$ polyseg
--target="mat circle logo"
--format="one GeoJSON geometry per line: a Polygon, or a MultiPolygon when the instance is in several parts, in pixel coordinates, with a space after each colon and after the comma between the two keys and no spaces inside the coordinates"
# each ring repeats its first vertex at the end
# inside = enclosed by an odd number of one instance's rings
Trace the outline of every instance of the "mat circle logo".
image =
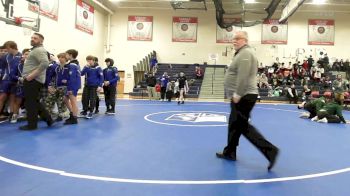
{"type": "Polygon", "coordinates": [[[149,114],[144,117],[145,120],[158,124],[161,124],[177,126],[225,126],[227,125],[228,117],[229,114],[225,112],[207,111],[169,111],[165,112],[161,112],[149,114]]]}

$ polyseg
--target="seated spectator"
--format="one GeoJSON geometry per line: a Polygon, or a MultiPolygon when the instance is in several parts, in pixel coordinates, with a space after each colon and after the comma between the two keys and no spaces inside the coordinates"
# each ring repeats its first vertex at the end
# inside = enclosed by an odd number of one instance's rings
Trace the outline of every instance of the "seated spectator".
{"type": "Polygon", "coordinates": [[[258,83],[259,81],[258,86],[260,88],[267,88],[269,86],[268,81],[268,79],[264,73],[263,74],[262,72],[261,77],[259,77],[259,79],[258,83]]]}
{"type": "Polygon", "coordinates": [[[298,91],[296,89],[294,84],[291,85],[291,86],[287,88],[287,98],[288,98],[290,103],[292,103],[292,101],[295,105],[298,101],[298,91]]]}
{"type": "Polygon", "coordinates": [[[343,105],[344,97],[344,92],[348,91],[348,85],[347,81],[343,80],[341,74],[338,74],[337,77],[337,79],[333,81],[333,88],[335,97],[335,101],[339,103],[341,105],[343,105]]]}
{"type": "Polygon", "coordinates": [[[285,81],[286,85],[292,85],[290,84],[294,83],[294,79],[291,72],[290,72],[288,76],[285,77],[285,81]]]}
{"type": "Polygon", "coordinates": [[[307,85],[304,85],[303,87],[302,100],[305,101],[309,101],[309,97],[311,94],[311,89],[309,89],[307,85]]]}
{"type": "Polygon", "coordinates": [[[273,97],[278,97],[282,95],[283,93],[283,88],[281,87],[277,87],[273,89],[271,95],[273,97]]]}

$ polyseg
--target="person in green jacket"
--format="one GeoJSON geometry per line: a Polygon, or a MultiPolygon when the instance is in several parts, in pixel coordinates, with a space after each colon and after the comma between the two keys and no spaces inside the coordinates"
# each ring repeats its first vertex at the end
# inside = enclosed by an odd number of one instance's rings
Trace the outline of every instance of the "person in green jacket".
{"type": "Polygon", "coordinates": [[[304,102],[298,105],[298,109],[304,109],[309,112],[305,112],[303,113],[298,117],[303,118],[307,118],[311,119],[315,117],[316,116],[318,111],[326,104],[326,100],[325,97],[321,97],[319,98],[308,102],[304,102]]]}
{"type": "Polygon", "coordinates": [[[322,123],[350,123],[350,122],[345,120],[342,113],[342,106],[337,103],[333,101],[326,104],[317,112],[317,116],[310,120],[315,121],[322,123]]]}

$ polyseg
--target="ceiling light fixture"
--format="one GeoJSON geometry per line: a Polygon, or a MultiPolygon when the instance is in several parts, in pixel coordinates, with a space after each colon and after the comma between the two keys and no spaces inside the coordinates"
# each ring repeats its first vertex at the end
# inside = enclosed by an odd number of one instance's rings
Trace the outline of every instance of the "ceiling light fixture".
{"type": "Polygon", "coordinates": [[[313,0],[313,2],[311,3],[316,4],[325,4],[326,2],[326,0],[313,0]]]}
{"type": "Polygon", "coordinates": [[[256,0],[244,0],[245,3],[248,4],[256,3],[256,0]]]}

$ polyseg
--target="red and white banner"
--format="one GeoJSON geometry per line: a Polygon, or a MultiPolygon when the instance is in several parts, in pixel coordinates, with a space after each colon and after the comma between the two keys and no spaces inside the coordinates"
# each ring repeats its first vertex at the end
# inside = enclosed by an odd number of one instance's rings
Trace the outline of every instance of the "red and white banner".
{"type": "Polygon", "coordinates": [[[86,3],[81,0],[77,0],[76,13],[76,22],[75,27],[78,29],[88,33],[92,35],[93,34],[94,24],[94,7],[86,3]]]}
{"type": "Polygon", "coordinates": [[[288,25],[286,24],[282,24],[276,19],[272,19],[268,20],[265,20],[262,25],[262,34],[261,43],[264,44],[287,44],[288,36],[288,25]]]}
{"type": "MultiPolygon", "coordinates": [[[[216,43],[231,43],[233,42],[233,38],[235,34],[239,29],[239,28],[235,26],[231,26],[225,29],[223,29],[219,26],[217,24],[216,33],[216,43]]],[[[239,18],[224,18],[224,23],[228,23],[227,24],[240,22],[242,20],[239,18]]]]}
{"type": "Polygon", "coordinates": [[[198,18],[196,17],[173,17],[172,36],[172,41],[175,42],[197,42],[197,34],[198,18]]]}
{"type": "Polygon", "coordinates": [[[308,22],[308,44],[311,45],[334,45],[335,25],[335,24],[334,20],[320,19],[310,19],[308,22]]]}
{"type": "MultiPolygon", "coordinates": [[[[44,1],[40,1],[40,14],[48,17],[52,19],[57,21],[58,19],[59,1],[60,0],[46,0],[44,1]]],[[[38,10],[38,6],[35,4],[29,3],[28,6],[29,10],[34,11],[32,12],[37,12],[38,10]]]]}
{"type": "Polygon", "coordinates": [[[128,19],[128,30],[127,35],[128,40],[147,41],[152,41],[153,23],[153,16],[129,16],[128,19]]]}

